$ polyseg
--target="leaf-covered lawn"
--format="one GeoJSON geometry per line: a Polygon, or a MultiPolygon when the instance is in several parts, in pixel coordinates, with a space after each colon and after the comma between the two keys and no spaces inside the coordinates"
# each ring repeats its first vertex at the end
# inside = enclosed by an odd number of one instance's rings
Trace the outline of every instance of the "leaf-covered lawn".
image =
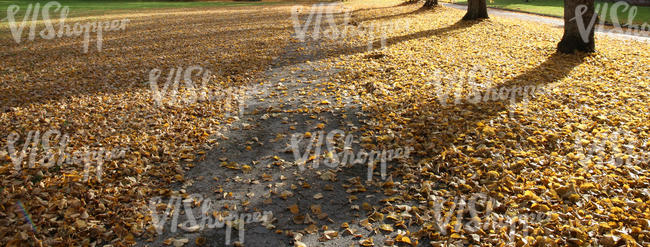
{"type": "Polygon", "coordinates": [[[192,161],[206,145],[208,138],[225,121],[223,104],[209,102],[160,108],[156,106],[147,82],[150,69],[157,68],[167,73],[172,68],[199,65],[214,72],[208,87],[216,89],[246,84],[275,57],[290,35],[290,7],[215,9],[154,12],[134,12],[114,17],[131,19],[125,31],[105,32],[102,51],[98,51],[92,41],[88,54],[82,53],[82,37],[26,40],[17,45],[9,36],[1,41],[2,64],[0,68],[0,125],[2,129],[2,164],[0,168],[2,193],[0,205],[4,208],[0,234],[3,243],[44,241],[44,245],[67,245],[97,241],[127,243],[140,234],[148,223],[146,202],[157,190],[182,179],[183,161],[192,161]],[[66,154],[84,148],[95,149],[102,147],[127,149],[125,158],[104,163],[104,172],[101,184],[93,176],[89,183],[82,183],[83,165],[64,165],[55,169],[28,169],[25,161],[21,172],[16,171],[6,151],[7,136],[14,131],[21,136],[15,145],[19,151],[29,132],[39,130],[44,134],[50,128],[71,136],[66,154]],[[32,229],[19,211],[14,211],[19,200],[23,202],[38,231],[35,237],[25,237],[32,229]]]}
{"type": "MultiPolygon", "coordinates": [[[[650,44],[597,37],[597,54],[558,55],[554,52],[563,30],[544,25],[495,17],[482,22],[459,22],[464,12],[447,8],[416,12],[417,5],[358,10],[351,17],[356,22],[393,23],[397,28],[386,37],[388,48],[368,52],[366,41],[358,37],[346,41],[348,48],[325,47],[326,63],[341,71],[328,80],[326,93],[349,97],[358,96],[363,106],[364,144],[378,148],[415,147],[415,156],[388,170],[391,180],[368,183],[387,198],[379,205],[366,206],[355,228],[366,227],[369,222],[382,223],[376,234],[385,233],[394,244],[442,244],[448,241],[460,244],[501,244],[513,230],[517,244],[563,245],[650,243],[650,195],[648,175],[649,85],[650,44]],[[467,212],[456,215],[454,199],[468,198],[480,192],[500,202],[496,205],[486,205],[501,222],[510,222],[520,215],[543,214],[545,220],[528,222],[526,229],[514,229],[497,224],[473,231],[455,228],[456,222],[468,223],[476,218],[467,212]],[[534,86],[547,92],[511,101],[497,97],[474,103],[462,99],[456,105],[454,91],[465,96],[477,95],[463,81],[473,76],[482,95],[493,89],[534,86]],[[446,225],[435,220],[436,210],[453,215],[446,225]],[[443,92],[451,92],[450,100],[440,101],[443,92]],[[624,137],[610,139],[614,132],[624,137]]],[[[0,87],[0,143],[7,144],[7,134],[17,132],[23,141],[29,131],[55,129],[70,135],[69,153],[85,148],[119,147],[127,150],[125,157],[105,163],[102,181],[81,182],[83,166],[67,164],[54,170],[40,167],[15,170],[9,154],[1,150],[0,186],[0,243],[11,245],[78,245],[96,242],[118,246],[134,244],[134,239],[152,234],[148,205],[149,197],[170,195],[169,184],[184,181],[183,174],[215,143],[212,136],[228,122],[222,105],[209,102],[156,108],[146,83],[149,70],[198,65],[218,72],[210,81],[211,88],[249,84],[277,57],[293,32],[290,6],[129,12],[123,16],[132,19],[126,31],[105,32],[103,50],[81,54],[81,38],[26,41],[17,45],[7,38],[1,48],[0,87]],[[25,219],[24,212],[30,214],[33,224],[25,219]]],[[[370,245],[369,236],[361,236],[359,244],[370,245]]],[[[338,225],[328,228],[345,234],[338,225]]]]}
{"type": "MultiPolygon", "coordinates": [[[[415,221],[420,225],[410,235],[432,241],[437,245],[447,241],[478,244],[497,244],[507,242],[505,229],[490,227],[477,232],[464,228],[454,236],[455,221],[446,226],[448,235],[441,235],[434,219],[436,200],[453,201],[462,197],[467,202],[472,195],[483,193],[503,203],[500,213],[508,222],[518,216],[539,213],[550,215],[548,219],[538,222],[527,219],[529,230],[515,229],[516,244],[559,245],[597,243],[610,246],[619,241],[629,243],[648,243],[650,184],[648,168],[650,149],[648,142],[650,127],[650,75],[647,70],[650,60],[648,44],[598,37],[596,54],[561,55],[555,53],[555,47],[562,35],[562,30],[544,25],[494,17],[485,22],[458,22],[464,12],[444,8],[428,12],[390,18],[382,20],[410,24],[410,29],[388,35],[390,47],[369,58],[365,53],[344,57],[337,67],[346,70],[334,82],[350,89],[348,93],[361,97],[367,118],[367,134],[381,147],[413,146],[422,159],[408,163],[392,172],[393,177],[401,177],[399,185],[383,186],[385,195],[391,198],[390,203],[377,211],[387,214],[395,210],[394,204],[408,204],[417,207],[415,221]],[[548,92],[530,97],[528,102],[519,99],[485,97],[491,89],[512,88],[534,86],[548,92]],[[451,94],[445,105],[440,102],[441,91],[451,94]],[[464,99],[454,105],[456,89],[464,99]],[[472,96],[482,96],[481,102],[471,102],[472,96]],[[470,79],[480,86],[476,89],[471,88],[470,79]]],[[[449,203],[442,206],[443,215],[459,208],[458,204],[449,203]]],[[[471,222],[474,216],[465,211],[461,224],[471,222]]],[[[368,14],[367,18],[383,15],[376,12],[368,14]]]]}

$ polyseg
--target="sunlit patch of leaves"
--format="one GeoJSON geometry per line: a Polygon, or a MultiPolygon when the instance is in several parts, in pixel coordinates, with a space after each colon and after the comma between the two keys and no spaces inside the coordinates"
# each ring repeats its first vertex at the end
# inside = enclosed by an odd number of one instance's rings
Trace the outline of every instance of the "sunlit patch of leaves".
{"type": "MultiPolygon", "coordinates": [[[[411,146],[416,148],[417,158],[392,169],[391,175],[402,178],[402,186],[398,192],[383,190],[395,200],[390,204],[408,203],[420,209],[419,216],[434,215],[430,195],[452,198],[484,193],[499,200],[510,212],[503,217],[539,212],[554,216],[545,222],[528,221],[530,232],[515,231],[515,238],[509,239],[495,227],[482,232],[462,231],[444,235],[426,224],[411,235],[411,240],[430,241],[434,246],[449,241],[467,245],[477,238],[484,244],[497,244],[510,241],[518,244],[555,244],[559,245],[596,243],[609,246],[625,243],[633,245],[650,242],[648,203],[650,199],[648,160],[628,165],[606,164],[586,170],[576,157],[575,134],[583,130],[586,143],[600,141],[595,134],[624,130],[639,141],[619,140],[620,144],[610,144],[604,161],[628,158],[611,151],[618,148],[630,153],[629,157],[647,157],[650,116],[646,111],[650,108],[647,65],[650,61],[649,44],[598,37],[597,54],[555,55],[555,47],[562,35],[562,30],[544,25],[496,17],[484,22],[458,22],[463,12],[441,7],[430,13],[409,15],[391,20],[397,22],[411,21],[410,29],[401,34],[392,32],[387,39],[395,41],[388,48],[368,53],[341,56],[337,68],[345,71],[331,79],[343,87],[349,95],[360,97],[364,105],[368,134],[379,143],[378,147],[411,146]],[[520,98],[515,101],[501,100],[474,103],[462,101],[458,104],[441,105],[439,101],[440,91],[470,93],[467,83],[431,84],[438,81],[441,74],[459,80],[468,80],[463,72],[479,66],[488,69],[478,71],[479,82],[486,88],[533,85],[548,91],[524,101],[520,98]],[[432,190],[421,184],[434,182],[445,190],[432,190]]],[[[445,205],[443,212],[449,211],[452,205],[445,205]]],[[[391,205],[382,209],[391,212],[391,205]]]]}

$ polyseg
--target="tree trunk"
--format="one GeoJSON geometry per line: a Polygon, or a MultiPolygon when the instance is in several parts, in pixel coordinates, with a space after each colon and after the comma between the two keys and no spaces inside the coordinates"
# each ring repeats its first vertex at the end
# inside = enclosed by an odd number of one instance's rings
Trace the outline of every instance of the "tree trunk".
{"type": "Polygon", "coordinates": [[[594,0],[564,0],[564,33],[561,41],[558,43],[557,50],[563,53],[572,53],[576,50],[586,52],[595,52],[595,47],[594,34],[596,21],[597,17],[594,11],[594,0]]]}
{"type": "Polygon", "coordinates": [[[438,6],[438,0],[426,0],[426,1],[423,6],[422,8],[428,8],[426,9],[435,8],[433,7],[438,6]]]}
{"type": "Polygon", "coordinates": [[[463,20],[468,20],[487,19],[488,17],[486,0],[468,0],[468,9],[466,14],[463,18],[463,20]]]}

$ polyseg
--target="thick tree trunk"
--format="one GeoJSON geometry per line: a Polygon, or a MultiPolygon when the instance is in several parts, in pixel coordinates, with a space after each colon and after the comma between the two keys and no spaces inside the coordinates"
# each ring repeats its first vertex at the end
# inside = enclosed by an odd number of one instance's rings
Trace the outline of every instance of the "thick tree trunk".
{"type": "Polygon", "coordinates": [[[485,19],[489,18],[488,16],[486,0],[468,0],[468,9],[466,14],[463,18],[463,20],[470,20],[485,19]]]}
{"type": "Polygon", "coordinates": [[[561,41],[558,43],[557,50],[563,53],[572,53],[576,50],[586,52],[595,52],[594,30],[595,32],[596,16],[594,12],[594,0],[564,0],[564,33],[561,41]]]}
{"type": "Polygon", "coordinates": [[[434,8],[436,6],[438,6],[438,0],[426,0],[426,1],[423,6],[423,8],[429,8],[427,9],[434,8]]]}

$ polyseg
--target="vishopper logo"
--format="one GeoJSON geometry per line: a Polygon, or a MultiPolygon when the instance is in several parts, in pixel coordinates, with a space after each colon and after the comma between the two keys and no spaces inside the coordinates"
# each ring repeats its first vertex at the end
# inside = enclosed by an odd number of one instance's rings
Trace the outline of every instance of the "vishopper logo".
{"type": "Polygon", "coordinates": [[[165,84],[160,88],[158,81],[161,75],[161,69],[152,69],[149,73],[149,83],[154,101],[157,106],[185,104],[194,104],[198,102],[215,102],[220,103],[228,117],[232,113],[237,113],[241,119],[244,110],[247,91],[244,87],[232,87],[225,89],[210,90],[207,86],[213,72],[196,65],[183,69],[182,67],[176,68],[170,68],[166,78],[165,84]],[[194,84],[193,77],[201,76],[201,81],[200,85],[194,84]],[[180,83],[182,77],[183,83],[180,83]]]}
{"type": "Polygon", "coordinates": [[[12,132],[7,138],[7,149],[15,169],[19,172],[23,166],[23,163],[27,163],[29,168],[34,168],[37,163],[47,168],[66,164],[84,165],[84,171],[83,181],[86,182],[89,178],[90,169],[92,165],[96,165],[96,178],[100,183],[103,172],[103,165],[105,161],[109,161],[125,157],[125,150],[107,150],[100,148],[96,150],[74,151],[72,155],[65,153],[70,139],[68,134],[63,135],[57,130],[48,130],[41,136],[39,130],[28,132],[27,136],[20,151],[15,146],[21,137],[17,132],[12,132]],[[43,149],[44,153],[41,159],[37,159],[39,147],[43,149]],[[50,146],[55,140],[59,140],[58,146],[50,146]],[[29,158],[25,160],[28,152],[29,158]]]}
{"type": "Polygon", "coordinates": [[[58,1],[51,1],[43,5],[42,10],[40,8],[40,3],[28,4],[26,11],[20,24],[17,24],[15,17],[20,10],[20,6],[13,4],[7,8],[7,19],[13,38],[16,43],[20,43],[23,37],[22,33],[27,24],[28,19],[31,17],[31,21],[29,29],[28,40],[33,41],[36,35],[36,27],[40,9],[45,28],[39,32],[41,38],[48,40],[58,37],[59,38],[65,36],[70,37],[83,35],[83,53],[87,53],[89,48],[90,38],[90,32],[96,33],[96,42],[98,51],[102,51],[103,37],[103,32],[110,31],[125,30],[127,23],[131,20],[127,19],[99,22],[90,22],[83,24],[76,22],[72,27],[65,23],[69,10],[69,6],[62,6],[58,1]],[[55,26],[50,18],[50,10],[54,7],[54,12],[59,11],[58,25],[55,26]],[[54,29],[58,26],[58,30],[54,29]]]}
{"type": "MultiPolygon", "coordinates": [[[[385,24],[369,23],[364,23],[357,25],[350,25],[351,11],[348,9],[343,10],[341,3],[322,3],[312,5],[308,17],[302,25],[299,16],[303,6],[292,6],[292,20],[294,25],[295,35],[301,42],[305,42],[310,26],[313,26],[311,36],[313,40],[319,40],[322,33],[322,36],[331,40],[342,40],[346,38],[355,36],[368,38],[368,51],[372,50],[375,39],[375,35],[379,34],[380,44],[380,48],[386,47],[386,33],[393,32],[399,28],[396,23],[385,24]],[[343,14],[343,22],[340,24],[336,24],[335,15],[343,14]],[[328,25],[323,28],[322,21],[324,15],[328,25]]],[[[408,23],[402,28],[407,29],[410,25],[408,23]]]]}
{"type": "Polygon", "coordinates": [[[575,135],[575,146],[576,153],[574,157],[585,170],[590,171],[596,166],[611,166],[615,167],[630,166],[634,166],[642,164],[647,164],[650,160],[650,153],[647,140],[640,140],[637,135],[629,131],[623,130],[610,130],[597,133],[587,133],[583,131],[578,131],[575,135]],[[591,135],[594,138],[586,138],[591,135]]]}
{"type": "Polygon", "coordinates": [[[450,103],[456,105],[466,103],[474,104],[501,101],[509,101],[509,105],[514,105],[519,98],[523,104],[527,104],[529,99],[534,97],[539,94],[547,94],[546,88],[540,86],[530,85],[518,86],[520,85],[508,86],[493,86],[492,77],[492,72],[480,66],[476,66],[469,70],[461,69],[452,74],[438,70],[434,72],[434,78],[425,84],[431,87],[435,90],[438,101],[443,106],[448,106],[450,103]]]}
{"type": "Polygon", "coordinates": [[[615,2],[609,9],[609,3],[605,2],[602,4],[597,4],[595,8],[595,13],[587,23],[585,21],[583,16],[588,12],[588,5],[578,5],[575,10],[575,17],[569,21],[576,21],[581,37],[585,43],[589,42],[589,35],[591,29],[593,31],[597,16],[600,20],[600,24],[604,26],[608,12],[614,27],[611,32],[622,34],[642,36],[648,36],[648,32],[650,32],[650,25],[645,21],[642,25],[634,24],[634,20],[639,9],[635,6],[630,6],[630,4],[624,1],[615,2]],[[622,8],[621,12],[627,12],[627,23],[623,25],[619,19],[618,13],[621,6],[622,8]],[[623,31],[623,26],[627,27],[627,31],[623,31]]]}
{"type": "Polygon", "coordinates": [[[225,245],[229,245],[231,241],[231,233],[233,227],[238,230],[239,236],[238,242],[243,244],[245,239],[245,224],[256,223],[260,223],[264,226],[270,229],[275,227],[271,223],[275,220],[271,211],[247,213],[227,212],[217,212],[215,209],[215,203],[209,198],[204,198],[199,194],[192,194],[184,199],[178,196],[171,196],[167,204],[163,203],[162,199],[158,197],[153,198],[149,203],[152,225],[158,234],[162,234],[166,223],[169,217],[171,217],[170,228],[170,232],[175,233],[179,227],[186,232],[194,232],[201,231],[205,229],[218,229],[226,227],[225,245]],[[185,221],[179,224],[179,214],[181,210],[181,202],[186,217],[185,221]],[[193,208],[200,207],[200,221],[195,216],[193,208]]]}
{"type": "Polygon", "coordinates": [[[408,158],[413,148],[409,147],[385,150],[373,150],[368,153],[366,150],[362,149],[355,153],[352,149],[352,145],[355,137],[351,134],[346,135],[343,130],[332,130],[325,136],[325,131],[320,131],[315,134],[308,132],[304,134],[300,133],[294,133],[291,137],[291,149],[294,155],[296,162],[299,166],[301,171],[305,170],[306,163],[312,161],[312,168],[316,169],[319,167],[321,156],[323,156],[323,163],[328,167],[333,168],[340,166],[359,164],[363,164],[367,162],[368,168],[367,180],[371,182],[376,163],[380,163],[380,171],[382,179],[386,179],[386,162],[389,161],[402,158],[408,158]],[[304,153],[300,155],[300,144],[305,137],[310,138],[306,143],[306,147],[304,153]],[[342,153],[337,153],[337,144],[343,144],[342,153]],[[321,149],[325,140],[326,146],[326,154],[322,155],[321,149]],[[334,140],[339,139],[339,141],[334,140]]]}
{"type": "MultiPolygon", "coordinates": [[[[548,219],[548,215],[544,213],[512,214],[498,214],[494,211],[500,207],[503,211],[507,211],[507,206],[490,197],[483,193],[475,193],[470,196],[469,199],[465,196],[461,196],[450,199],[435,196],[431,194],[430,198],[433,202],[433,215],[429,215],[425,216],[426,220],[431,221],[434,229],[442,235],[447,235],[450,231],[472,233],[479,231],[484,231],[488,232],[491,230],[498,232],[505,228],[507,231],[507,240],[511,242],[517,241],[516,237],[525,240],[529,229],[528,224],[533,223],[540,223],[548,219]],[[455,221],[453,225],[451,224],[454,213],[456,213],[455,221]],[[449,210],[444,210],[446,205],[449,210]]],[[[410,207],[403,205],[402,209],[408,211],[410,207]]]]}

